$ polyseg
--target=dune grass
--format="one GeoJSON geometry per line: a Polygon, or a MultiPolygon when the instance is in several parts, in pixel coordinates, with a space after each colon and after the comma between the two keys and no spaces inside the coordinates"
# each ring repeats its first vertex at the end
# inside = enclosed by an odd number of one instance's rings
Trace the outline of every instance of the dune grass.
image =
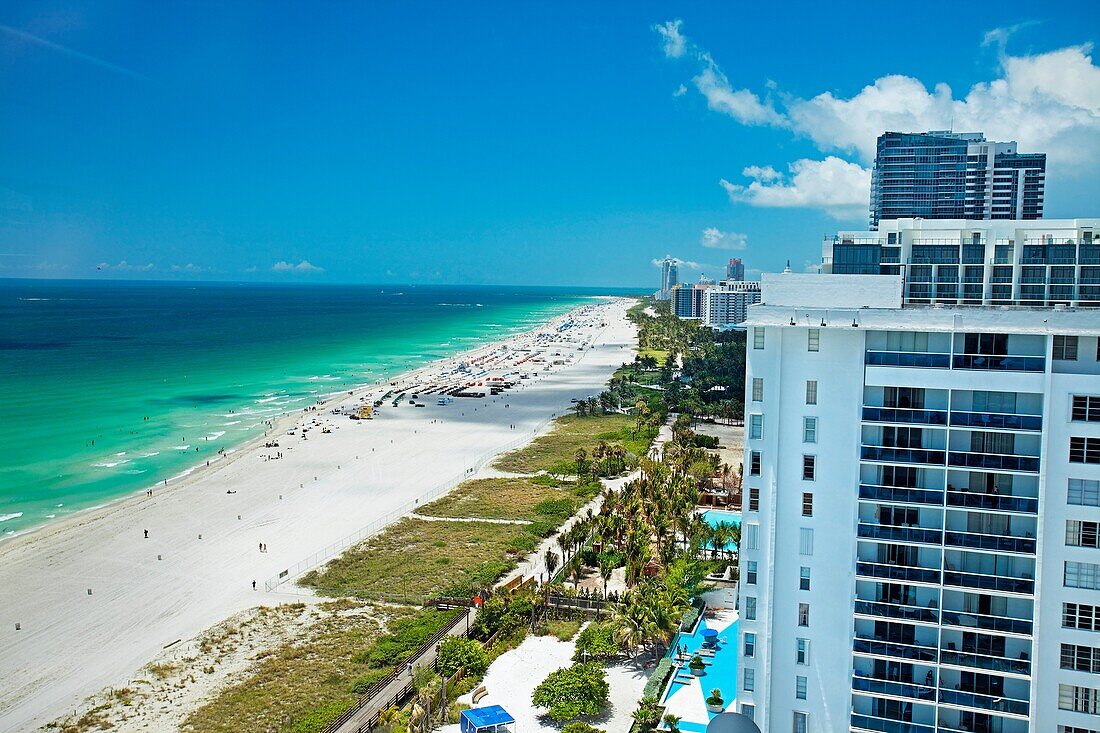
{"type": "MultiPolygon", "coordinates": [[[[428,516],[478,518],[527,521],[537,524],[549,522],[556,526],[572,515],[599,491],[599,486],[594,483],[575,484],[559,481],[543,474],[536,477],[516,477],[477,479],[464,482],[444,497],[421,508],[417,513],[428,516]]],[[[536,534],[545,535],[547,527],[535,527],[536,534]]]]}
{"type": "Polygon", "coordinates": [[[573,460],[574,453],[581,448],[590,452],[597,442],[602,441],[612,446],[621,445],[628,451],[637,455],[645,453],[653,437],[645,431],[633,434],[634,421],[631,416],[615,413],[580,417],[568,415],[557,418],[550,433],[538,437],[526,446],[501,456],[494,464],[497,469],[509,472],[531,474],[541,471],[549,471],[573,460]]]}

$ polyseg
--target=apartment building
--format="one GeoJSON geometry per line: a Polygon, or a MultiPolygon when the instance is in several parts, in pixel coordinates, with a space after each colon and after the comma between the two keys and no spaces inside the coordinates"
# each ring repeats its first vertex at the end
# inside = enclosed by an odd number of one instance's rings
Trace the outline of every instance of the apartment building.
{"type": "Polygon", "coordinates": [[[750,646],[741,639],[737,707],[770,733],[877,732],[1086,733],[1100,729],[1100,313],[1092,309],[903,305],[904,275],[764,275],[761,304],[751,307],[747,327],[745,494],[740,561],[740,635],[752,634],[750,646]]]}

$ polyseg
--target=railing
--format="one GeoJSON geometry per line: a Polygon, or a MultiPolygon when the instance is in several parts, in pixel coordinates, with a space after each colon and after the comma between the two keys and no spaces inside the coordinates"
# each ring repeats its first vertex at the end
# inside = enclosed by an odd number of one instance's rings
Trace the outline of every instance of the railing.
{"type": "Polygon", "coordinates": [[[904,448],[885,446],[865,446],[861,446],[861,459],[866,460],[888,462],[909,463],[941,466],[945,464],[946,451],[942,450],[936,450],[916,448],[904,448]]]}
{"type": "Polygon", "coordinates": [[[1028,715],[1029,705],[1028,701],[1004,697],[999,697],[958,690],[949,690],[940,688],[940,703],[1004,712],[1024,716],[1028,715]]]}
{"type": "Polygon", "coordinates": [[[949,465],[959,467],[1017,471],[1038,473],[1040,462],[1039,457],[1033,456],[1008,455],[955,451],[950,451],[949,456],[949,465]]]}
{"type": "Polygon", "coordinates": [[[1033,635],[1033,622],[1023,619],[944,610],[942,614],[942,625],[960,627],[970,629],[974,628],[1014,634],[1033,635]]]}
{"type": "Polygon", "coordinates": [[[940,650],[940,663],[942,664],[972,668],[1022,675],[1031,675],[1031,663],[1027,660],[982,655],[968,652],[961,652],[953,650],[940,650]]]}
{"type": "Polygon", "coordinates": [[[870,350],[866,352],[865,364],[875,366],[883,366],[929,368],[948,368],[950,364],[950,354],[943,353],[883,351],[874,351],[870,350]]]}
{"type": "Polygon", "coordinates": [[[950,546],[1030,554],[1036,554],[1036,540],[1032,538],[953,531],[948,530],[944,535],[944,544],[950,546]]]}
{"type": "Polygon", "coordinates": [[[948,569],[944,573],[944,584],[953,586],[1034,595],[1034,580],[981,574],[948,569]]]}
{"type": "Polygon", "coordinates": [[[862,413],[863,421],[933,425],[945,425],[947,420],[947,412],[942,410],[907,408],[864,406],[862,413]]]}
{"type": "Polygon", "coordinates": [[[1038,431],[1042,431],[1042,415],[1032,415],[978,412],[958,411],[952,411],[950,417],[950,424],[954,426],[996,429],[1004,429],[1038,431]]]}
{"type": "Polygon", "coordinates": [[[957,369],[1036,372],[1042,372],[1045,368],[1045,358],[1041,356],[1007,355],[955,354],[953,361],[953,367],[957,369]]]}
{"type": "Polygon", "coordinates": [[[887,695],[935,702],[936,688],[911,683],[882,680],[874,678],[862,677],[857,674],[852,681],[853,690],[872,693],[879,695],[887,695]]]}
{"type": "Polygon", "coordinates": [[[948,490],[947,495],[947,505],[970,508],[1037,513],[1038,507],[1038,499],[1034,498],[1005,495],[948,490]]]}
{"type": "Polygon", "coordinates": [[[871,578],[895,580],[935,584],[939,584],[941,575],[939,570],[862,561],[857,561],[857,575],[871,578]]]}
{"type": "Polygon", "coordinates": [[[859,488],[859,498],[869,500],[920,504],[936,506],[942,506],[944,501],[944,492],[937,490],[930,490],[915,488],[895,487],[861,484],[859,488]]]}
{"type": "Polygon", "coordinates": [[[860,714],[853,712],[851,716],[851,728],[860,731],[870,731],[874,733],[937,733],[934,726],[895,720],[860,714]]]}
{"type": "Polygon", "coordinates": [[[927,623],[936,623],[938,619],[936,611],[930,608],[871,601],[856,600],[854,608],[856,614],[871,616],[878,618],[887,618],[927,623]]]}
{"type": "Polygon", "coordinates": [[[874,539],[908,543],[942,544],[943,534],[941,530],[916,527],[897,526],[860,522],[857,528],[857,534],[859,538],[874,539]]]}
{"type": "Polygon", "coordinates": [[[933,646],[922,646],[859,638],[857,637],[853,642],[853,651],[859,653],[921,661],[926,662],[936,662],[938,649],[933,646]]]}
{"type": "Polygon", "coordinates": [[[560,411],[569,407],[571,403],[562,403],[550,417],[539,422],[527,435],[513,440],[501,447],[487,451],[478,456],[465,471],[435,486],[412,501],[404,503],[356,532],[329,545],[292,565],[264,582],[265,591],[270,592],[340,554],[354,545],[376,534],[398,519],[412,512],[424,504],[445,494],[503,453],[526,444],[559,415],[560,411]]]}

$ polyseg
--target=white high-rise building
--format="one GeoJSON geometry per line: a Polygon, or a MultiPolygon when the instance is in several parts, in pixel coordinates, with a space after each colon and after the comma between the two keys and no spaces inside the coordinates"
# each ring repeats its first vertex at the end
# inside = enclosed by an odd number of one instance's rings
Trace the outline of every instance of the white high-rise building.
{"type": "Polygon", "coordinates": [[[740,627],[737,707],[770,733],[851,731],[883,733],[1081,733],[1100,730],[1100,313],[1092,309],[902,305],[903,275],[764,275],[761,304],[750,308],[747,326],[745,498],[740,556],[740,627]]]}
{"type": "Polygon", "coordinates": [[[662,270],[660,290],[656,294],[657,299],[666,301],[671,299],[672,295],[672,289],[679,283],[678,274],[678,260],[667,256],[661,263],[662,270]]]}
{"type": "Polygon", "coordinates": [[[747,316],[749,306],[760,301],[760,282],[728,280],[722,282],[719,287],[709,288],[704,292],[701,317],[704,325],[716,329],[726,329],[744,322],[747,316]]]}

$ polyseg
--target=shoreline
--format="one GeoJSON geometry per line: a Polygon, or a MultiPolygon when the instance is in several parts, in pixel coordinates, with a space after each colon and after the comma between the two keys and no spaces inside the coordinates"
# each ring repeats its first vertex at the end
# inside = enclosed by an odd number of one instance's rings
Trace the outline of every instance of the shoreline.
{"type": "Polygon", "coordinates": [[[600,390],[632,346],[633,328],[624,317],[629,299],[615,298],[577,307],[536,327],[353,390],[342,390],[315,408],[289,413],[256,439],[148,496],[133,492],[93,511],[83,511],[0,545],[0,585],[6,592],[0,602],[0,643],[8,651],[0,661],[0,676],[17,681],[0,692],[0,730],[27,729],[61,717],[88,696],[123,681],[175,640],[188,638],[247,608],[297,601],[297,596],[261,592],[263,580],[375,522],[452,476],[463,476],[474,458],[503,451],[516,439],[531,440],[533,429],[570,400],[600,390]],[[453,404],[437,407],[435,395],[422,397],[426,409],[385,406],[374,420],[352,421],[342,410],[360,405],[360,399],[379,391],[439,380],[449,364],[479,358],[503,371],[531,356],[536,334],[557,333],[548,325],[579,318],[575,329],[548,340],[572,343],[544,348],[542,353],[582,347],[560,356],[561,365],[529,366],[539,377],[517,384],[500,397],[456,398],[453,404]],[[257,542],[270,545],[269,552],[257,552],[257,542]],[[266,448],[264,442],[279,442],[283,448],[266,448]],[[287,427],[302,435],[286,436],[287,427]]]}
{"type": "Polygon", "coordinates": [[[311,407],[323,406],[334,400],[345,401],[384,386],[390,382],[409,379],[448,363],[475,358],[483,352],[493,350],[501,344],[543,331],[553,323],[589,306],[621,299],[623,296],[586,296],[593,302],[580,305],[554,316],[534,327],[497,337],[492,341],[443,357],[433,359],[418,367],[379,378],[370,383],[363,383],[346,390],[339,390],[319,395],[311,405],[264,419],[272,423],[266,430],[226,449],[223,455],[216,454],[208,461],[204,460],[155,483],[114,496],[94,505],[80,508],[62,518],[52,518],[21,529],[12,534],[0,534],[0,556],[12,545],[48,530],[60,530],[88,519],[88,513],[116,508],[128,502],[149,498],[147,492],[152,490],[156,493],[182,488],[192,481],[196,481],[210,469],[226,465],[239,458],[241,454],[254,450],[262,445],[270,432],[277,434],[309,412],[311,407]]]}

